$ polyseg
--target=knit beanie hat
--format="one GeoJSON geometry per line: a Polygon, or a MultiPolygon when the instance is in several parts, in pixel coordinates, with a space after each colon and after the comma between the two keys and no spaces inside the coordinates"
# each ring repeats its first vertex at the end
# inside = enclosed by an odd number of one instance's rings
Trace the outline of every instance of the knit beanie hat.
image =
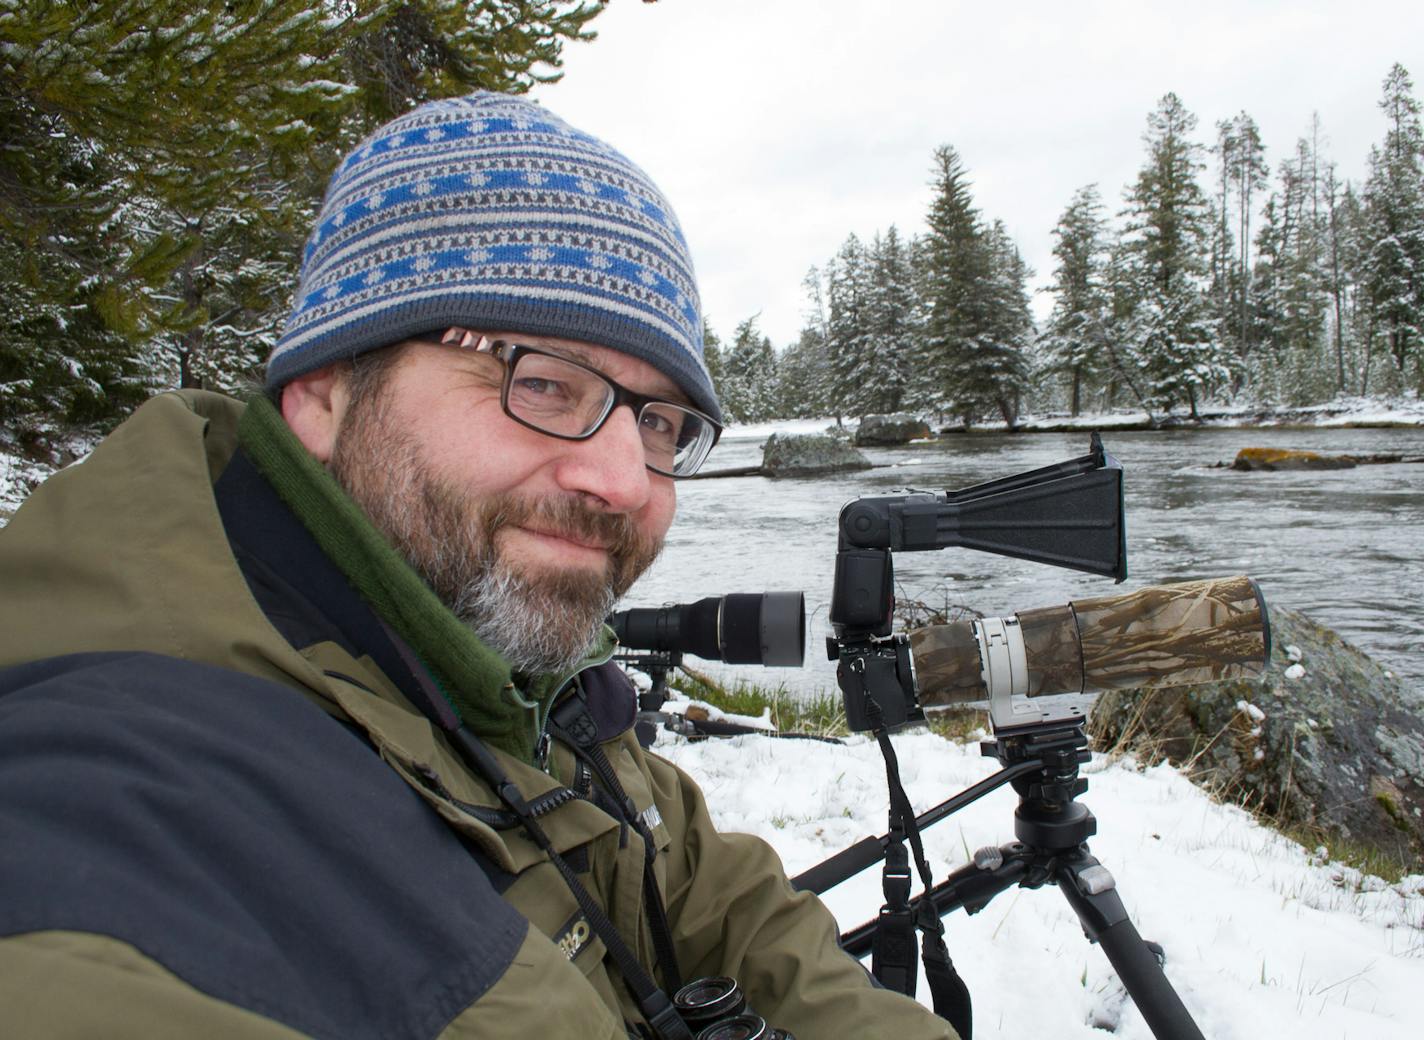
{"type": "Polygon", "coordinates": [[[466,97],[428,102],[380,127],[346,158],[332,177],[317,222],[305,249],[294,308],[268,363],[266,383],[269,390],[329,363],[448,326],[569,338],[615,349],[646,361],[678,385],[697,407],[720,420],[720,409],[703,359],[699,299],[689,250],[671,206],[644,172],[611,147],[522,98],[482,91],[466,97]]]}

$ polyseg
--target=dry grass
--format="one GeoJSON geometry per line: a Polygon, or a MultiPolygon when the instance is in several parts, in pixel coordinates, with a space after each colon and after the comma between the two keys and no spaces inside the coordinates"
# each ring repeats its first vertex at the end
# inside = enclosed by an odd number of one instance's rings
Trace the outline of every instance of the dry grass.
{"type": "Polygon", "coordinates": [[[838,737],[849,734],[839,694],[816,693],[810,697],[794,696],[782,685],[774,687],[742,681],[727,686],[707,675],[684,666],[669,679],[669,686],[691,699],[701,701],[731,714],[759,717],[768,710],[772,726],[779,732],[838,737]]]}

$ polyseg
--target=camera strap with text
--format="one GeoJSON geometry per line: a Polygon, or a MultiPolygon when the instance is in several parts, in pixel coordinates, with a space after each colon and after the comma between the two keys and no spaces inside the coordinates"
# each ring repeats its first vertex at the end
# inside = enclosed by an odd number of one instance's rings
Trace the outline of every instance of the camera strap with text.
{"type": "Polygon", "coordinates": [[[458,728],[446,731],[466,762],[482,775],[508,809],[516,815],[525,831],[559,872],[588,920],[590,927],[603,941],[640,1011],[657,1040],[692,1040],[691,1030],[679,1015],[667,994],[642,967],[637,958],[606,913],[578,878],[574,870],[554,847],[516,785],[504,772],[493,755],[465,725],[461,724],[458,728]]]}
{"type": "MultiPolygon", "coordinates": [[[[935,1013],[950,1022],[962,1040],[972,1040],[972,1005],[969,990],[955,969],[944,941],[944,927],[930,894],[933,883],[914,813],[900,778],[897,758],[885,726],[877,724],[873,730],[885,761],[890,804],[882,880],[885,903],[878,914],[872,944],[872,973],[883,985],[913,998],[918,982],[914,935],[917,928],[922,934],[921,955],[935,1013]],[[911,901],[912,878],[907,840],[924,890],[918,899],[911,901]]],[[[878,717],[879,707],[872,698],[868,705],[872,714],[878,717]]]]}
{"type": "Polygon", "coordinates": [[[598,739],[597,725],[590,716],[580,676],[575,678],[576,692],[562,701],[551,712],[549,726],[593,771],[615,802],[622,819],[635,829],[644,843],[643,895],[656,955],[667,989],[675,992],[682,983],[669,924],[654,870],[657,846],[648,824],[626,793],[598,739]]]}

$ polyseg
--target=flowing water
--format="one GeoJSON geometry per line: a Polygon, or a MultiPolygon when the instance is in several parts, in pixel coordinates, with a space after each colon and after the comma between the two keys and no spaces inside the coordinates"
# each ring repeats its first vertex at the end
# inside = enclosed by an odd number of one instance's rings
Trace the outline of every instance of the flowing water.
{"type": "MultiPolygon", "coordinates": [[[[1104,445],[1124,466],[1129,578],[1121,588],[1107,579],[962,549],[895,554],[896,580],[902,594],[936,604],[960,604],[994,616],[1149,584],[1246,573],[1257,579],[1269,603],[1301,610],[1336,631],[1418,689],[1424,690],[1424,464],[1384,464],[1321,472],[1242,473],[1214,467],[1249,446],[1309,450],[1332,454],[1424,456],[1424,429],[1251,429],[1105,433],[1104,445]]],[[[780,480],[749,476],[683,482],[678,514],[663,557],[626,597],[624,606],[656,606],[737,592],[803,589],[809,614],[807,663],[804,669],[712,666],[707,670],[802,691],[834,689],[834,670],[824,653],[839,509],[859,494],[886,494],[908,487],[929,490],[956,489],[1082,455],[1088,451],[1088,434],[955,436],[938,443],[865,451],[878,468],[851,474],[780,480]]],[[[713,452],[709,469],[759,464],[763,437],[732,434],[713,452]]]]}

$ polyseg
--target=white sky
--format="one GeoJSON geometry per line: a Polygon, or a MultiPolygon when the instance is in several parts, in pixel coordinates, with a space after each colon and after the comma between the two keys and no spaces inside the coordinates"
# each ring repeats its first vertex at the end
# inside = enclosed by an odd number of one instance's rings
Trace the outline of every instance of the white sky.
{"type": "Polygon", "coordinates": [[[922,231],[932,149],[943,143],[956,147],[970,172],[976,202],[987,219],[1002,219],[1042,285],[1052,273],[1051,231],[1076,188],[1096,181],[1111,213],[1140,164],[1146,117],[1163,94],[1173,90],[1199,119],[1198,140],[1210,144],[1216,122],[1245,109],[1261,127],[1272,169],[1290,154],[1318,111],[1326,138],[1324,150],[1349,180],[1362,180],[1369,146],[1383,138],[1380,87],[1392,62],[1404,63],[1424,99],[1424,4],[1413,0],[1176,3],[1020,0],[1010,7],[952,0],[614,0],[594,22],[598,40],[565,49],[565,79],[533,95],[568,121],[608,140],[646,169],[672,200],[693,249],[706,313],[725,340],[738,322],[760,310],[762,328],[780,349],[795,339],[802,324],[801,281],[810,264],[823,265],[852,230],[865,239],[893,223],[906,235],[922,231]]]}

